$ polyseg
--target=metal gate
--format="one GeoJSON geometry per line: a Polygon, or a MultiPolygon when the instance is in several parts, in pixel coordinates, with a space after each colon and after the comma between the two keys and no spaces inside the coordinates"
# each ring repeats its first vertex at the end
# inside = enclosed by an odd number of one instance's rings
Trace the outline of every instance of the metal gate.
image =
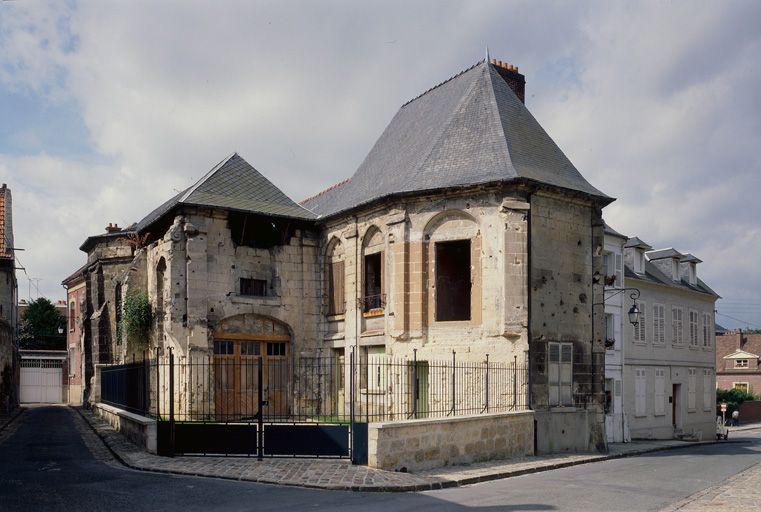
{"type": "MultiPolygon", "coordinates": [[[[174,358],[170,352],[166,369],[167,376],[166,388],[168,396],[163,397],[169,409],[157,411],[157,448],[160,455],[246,455],[261,458],[267,456],[352,458],[354,463],[367,464],[367,424],[354,421],[353,417],[333,422],[323,421],[316,417],[309,421],[278,421],[264,420],[267,409],[277,412],[272,417],[280,416],[284,407],[279,403],[280,393],[265,398],[264,392],[274,386],[264,378],[273,375],[273,371],[267,372],[261,357],[255,359],[249,370],[255,381],[244,387],[253,391],[253,396],[247,397],[228,409],[235,410],[232,421],[188,420],[187,414],[177,414],[175,410],[177,385],[174,358]],[[247,418],[240,410],[241,404],[248,405],[247,409],[255,413],[247,418]]],[[[234,365],[236,372],[230,372],[217,359],[213,364],[217,375],[223,372],[236,375],[241,370],[239,362],[234,365]]],[[[219,386],[215,385],[215,397],[219,398],[219,386]]],[[[213,377],[212,381],[218,384],[219,378],[213,377]]],[[[244,394],[238,389],[236,395],[244,394]]],[[[214,407],[215,412],[219,413],[218,407],[214,407]]]]}
{"type": "Polygon", "coordinates": [[[20,388],[20,402],[25,403],[62,403],[63,393],[62,385],[63,371],[63,361],[58,359],[22,359],[21,363],[20,388]]]}

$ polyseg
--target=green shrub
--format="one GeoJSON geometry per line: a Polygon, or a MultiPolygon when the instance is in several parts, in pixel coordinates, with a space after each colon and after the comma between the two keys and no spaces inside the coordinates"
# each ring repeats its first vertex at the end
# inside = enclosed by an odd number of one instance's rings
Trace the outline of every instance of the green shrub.
{"type": "Polygon", "coordinates": [[[122,307],[122,326],[120,326],[119,331],[123,332],[126,336],[128,344],[136,348],[148,348],[150,344],[150,332],[153,315],[151,305],[147,295],[141,290],[135,289],[128,292],[122,307]]]}
{"type": "Polygon", "coordinates": [[[740,405],[745,401],[755,400],[755,397],[752,393],[737,389],[730,389],[726,390],[722,389],[717,389],[716,395],[717,411],[717,415],[721,415],[720,407],[720,403],[727,402],[727,409],[726,416],[731,416],[732,412],[739,409],[740,405]]]}

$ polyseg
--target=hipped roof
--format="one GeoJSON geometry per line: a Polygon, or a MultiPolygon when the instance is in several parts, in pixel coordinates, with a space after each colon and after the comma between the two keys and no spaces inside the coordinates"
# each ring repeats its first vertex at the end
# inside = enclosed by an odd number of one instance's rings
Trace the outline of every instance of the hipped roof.
{"type": "Polygon", "coordinates": [[[573,165],[515,94],[493,65],[482,61],[402,106],[355,173],[350,179],[302,202],[303,206],[322,217],[329,216],[392,195],[491,183],[521,180],[557,187],[590,196],[607,205],[614,200],[590,184],[573,165]]]}
{"type": "Polygon", "coordinates": [[[211,169],[208,173],[192,186],[176,195],[154,210],[137,224],[136,231],[141,232],[179,205],[189,205],[220,208],[258,214],[305,220],[313,220],[316,216],[293,201],[238,154],[234,153],[211,169]]]}

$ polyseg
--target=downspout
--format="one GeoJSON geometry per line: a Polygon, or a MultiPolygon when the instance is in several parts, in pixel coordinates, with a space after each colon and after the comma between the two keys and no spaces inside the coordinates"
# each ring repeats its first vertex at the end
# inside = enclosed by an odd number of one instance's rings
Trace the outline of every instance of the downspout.
{"type": "Polygon", "coordinates": [[[533,386],[532,357],[532,351],[531,349],[533,341],[532,328],[532,289],[531,285],[532,267],[532,234],[531,211],[531,203],[533,192],[529,192],[527,199],[530,207],[527,211],[527,277],[526,281],[527,291],[527,308],[528,320],[527,325],[528,347],[527,375],[528,381],[528,395],[527,397],[529,409],[533,409],[533,405],[532,401],[533,395],[532,390],[533,386]]]}

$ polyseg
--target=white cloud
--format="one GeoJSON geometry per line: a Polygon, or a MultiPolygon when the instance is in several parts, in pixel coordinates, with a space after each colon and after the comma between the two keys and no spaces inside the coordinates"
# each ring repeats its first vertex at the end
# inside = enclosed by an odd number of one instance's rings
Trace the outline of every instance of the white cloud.
{"type": "MultiPolygon", "coordinates": [[[[747,269],[748,256],[761,250],[755,222],[761,211],[753,196],[758,189],[759,91],[761,75],[756,64],[761,42],[756,26],[761,7],[753,3],[646,3],[426,2],[232,2],[85,2],[73,4],[4,2],[0,7],[0,87],[39,95],[40,101],[68,100],[78,107],[98,160],[32,153],[27,157],[0,156],[0,173],[14,191],[17,239],[28,239],[27,266],[48,282],[59,281],[85,258],[74,248],[109,222],[133,222],[235,150],[297,200],[351,175],[401,104],[480,59],[487,43],[493,55],[518,65],[526,73],[528,106],[585,176],[597,187],[619,199],[604,212],[615,228],[660,246],[671,245],[702,257],[701,273],[725,296],[751,297],[761,285],[758,273],[737,280],[725,262],[747,269]],[[54,242],[59,257],[34,259],[54,242]]],[[[36,148],[34,133],[16,133],[17,140],[36,148]]]]}

